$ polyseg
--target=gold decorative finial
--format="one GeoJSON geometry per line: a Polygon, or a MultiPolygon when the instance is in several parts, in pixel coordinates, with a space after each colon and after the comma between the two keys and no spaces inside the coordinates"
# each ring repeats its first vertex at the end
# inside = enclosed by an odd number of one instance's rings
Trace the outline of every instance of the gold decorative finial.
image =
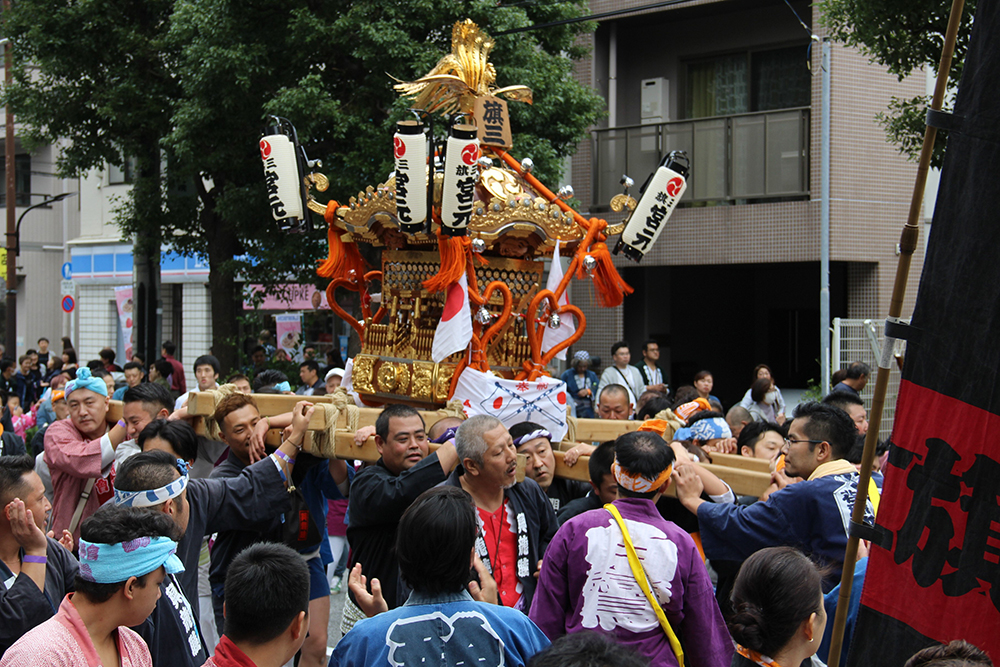
{"type": "Polygon", "coordinates": [[[477,97],[488,95],[502,96],[514,101],[532,103],[532,90],[524,86],[510,86],[498,89],[493,87],[496,80],[496,69],[487,59],[494,44],[493,40],[470,19],[454,24],[452,38],[452,51],[441,59],[429,73],[415,81],[398,83],[393,87],[404,96],[414,97],[413,107],[432,113],[452,113],[459,111],[472,114],[477,97]]]}

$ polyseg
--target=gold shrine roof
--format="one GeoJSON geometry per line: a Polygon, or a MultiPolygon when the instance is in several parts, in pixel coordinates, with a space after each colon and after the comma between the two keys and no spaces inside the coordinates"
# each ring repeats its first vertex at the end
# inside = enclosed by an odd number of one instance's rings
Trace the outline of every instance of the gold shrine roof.
{"type": "MultiPolygon", "coordinates": [[[[533,254],[551,254],[557,240],[568,243],[583,239],[583,230],[574,222],[572,213],[566,212],[540,195],[518,174],[508,168],[492,167],[482,172],[477,187],[477,200],[473,206],[473,214],[468,229],[471,238],[481,238],[489,247],[507,237],[523,239],[533,247],[533,254]]],[[[398,249],[436,244],[436,238],[431,234],[402,235],[396,215],[395,178],[391,177],[377,187],[368,187],[337,210],[337,224],[356,239],[377,246],[389,246],[398,249]]],[[[439,203],[441,174],[435,174],[435,205],[439,203]]]]}

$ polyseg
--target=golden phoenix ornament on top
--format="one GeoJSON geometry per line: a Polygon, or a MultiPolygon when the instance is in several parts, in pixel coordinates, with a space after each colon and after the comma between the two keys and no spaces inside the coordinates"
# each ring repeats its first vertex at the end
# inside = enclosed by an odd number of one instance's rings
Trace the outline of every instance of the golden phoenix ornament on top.
{"type": "Polygon", "coordinates": [[[493,40],[469,19],[454,25],[452,39],[452,52],[444,56],[429,73],[412,82],[399,82],[393,87],[404,96],[414,97],[413,107],[431,113],[439,112],[449,114],[458,111],[471,114],[477,97],[489,95],[501,96],[511,100],[532,103],[532,92],[530,88],[520,85],[495,88],[496,70],[488,60],[489,54],[494,45],[493,40]]]}

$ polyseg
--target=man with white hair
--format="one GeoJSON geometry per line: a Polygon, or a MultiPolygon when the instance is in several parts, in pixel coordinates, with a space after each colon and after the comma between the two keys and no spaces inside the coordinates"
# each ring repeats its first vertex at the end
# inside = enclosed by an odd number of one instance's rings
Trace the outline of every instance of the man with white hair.
{"type": "Polygon", "coordinates": [[[477,415],[468,419],[459,428],[454,441],[460,464],[444,483],[462,488],[472,496],[478,510],[479,532],[475,544],[476,552],[496,582],[500,604],[528,612],[536,585],[535,574],[540,566],[542,556],[558,527],[555,514],[546,496],[536,482],[528,478],[518,484],[516,477],[516,453],[511,436],[501,421],[489,415],[477,415]]]}

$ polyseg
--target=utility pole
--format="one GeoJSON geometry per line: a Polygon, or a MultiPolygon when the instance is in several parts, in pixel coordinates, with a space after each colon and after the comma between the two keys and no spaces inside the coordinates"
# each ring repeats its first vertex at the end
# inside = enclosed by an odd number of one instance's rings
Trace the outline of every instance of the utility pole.
{"type": "Polygon", "coordinates": [[[821,115],[821,177],[820,262],[821,266],[820,301],[820,335],[821,391],[824,396],[830,390],[831,376],[830,337],[830,294],[829,275],[830,253],[830,153],[831,131],[830,117],[831,109],[831,44],[828,38],[824,37],[822,42],[821,71],[822,80],[821,115]]]}
{"type": "MultiPolygon", "coordinates": [[[[16,270],[17,256],[9,252],[16,247],[16,209],[14,116],[8,103],[5,108],[6,133],[5,138],[6,200],[7,269],[6,276],[6,353],[13,358],[17,359],[16,334],[16,295],[17,291],[16,270]]],[[[12,43],[7,39],[5,46],[5,86],[9,89],[13,81],[12,70],[12,43]]],[[[9,13],[11,6],[10,0],[3,0],[3,7],[5,18],[9,13]]]]}

